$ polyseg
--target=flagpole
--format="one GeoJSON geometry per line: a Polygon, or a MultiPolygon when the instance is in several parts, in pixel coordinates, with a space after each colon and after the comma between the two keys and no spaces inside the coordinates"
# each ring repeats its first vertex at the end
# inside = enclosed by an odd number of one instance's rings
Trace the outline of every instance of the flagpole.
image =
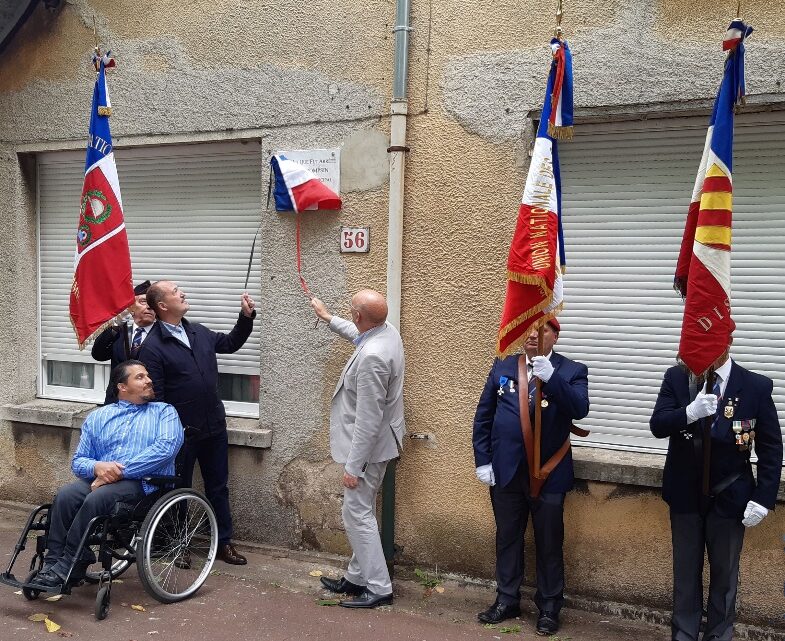
{"type": "MultiPolygon", "coordinates": [[[[541,404],[542,400],[541,379],[536,378],[535,383],[535,401],[534,448],[534,478],[540,478],[541,462],[541,437],[542,409],[541,404]]],[[[538,327],[538,336],[537,355],[543,355],[544,347],[544,326],[538,327]]]]}
{"type": "MultiPolygon", "coordinates": [[[[711,447],[711,429],[715,416],[704,417],[702,424],[703,465],[702,472],[702,488],[701,507],[704,514],[708,511],[708,506],[710,495],[711,447]]],[[[710,393],[713,390],[715,382],[715,369],[713,365],[707,372],[706,379],[706,393],[710,393]]]]}

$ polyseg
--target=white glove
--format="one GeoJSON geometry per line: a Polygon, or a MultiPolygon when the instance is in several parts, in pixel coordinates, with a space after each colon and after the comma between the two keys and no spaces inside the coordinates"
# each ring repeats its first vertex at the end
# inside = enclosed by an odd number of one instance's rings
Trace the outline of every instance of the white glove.
{"type": "Polygon", "coordinates": [[[545,356],[536,356],[531,360],[533,368],[531,374],[547,384],[554,371],[554,368],[549,359],[545,356]]]}
{"type": "Polygon", "coordinates": [[[768,515],[768,509],[760,505],[753,501],[749,501],[746,507],[742,524],[747,527],[752,527],[757,525],[768,515]]]}
{"type": "Polygon", "coordinates": [[[479,481],[486,485],[491,486],[495,486],[495,478],[492,466],[492,464],[487,464],[476,468],[476,475],[479,481]]]}
{"type": "Polygon", "coordinates": [[[687,406],[686,410],[689,424],[702,418],[715,415],[717,411],[718,399],[716,395],[699,392],[694,400],[687,406]]]}

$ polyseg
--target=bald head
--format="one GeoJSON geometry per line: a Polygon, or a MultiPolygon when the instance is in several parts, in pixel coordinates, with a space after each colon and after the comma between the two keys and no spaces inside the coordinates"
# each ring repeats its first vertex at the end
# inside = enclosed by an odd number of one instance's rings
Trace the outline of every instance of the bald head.
{"type": "Polygon", "coordinates": [[[388,312],[388,308],[387,303],[383,295],[374,290],[369,289],[365,289],[357,292],[352,299],[352,306],[360,318],[355,322],[360,330],[360,324],[365,328],[359,331],[364,331],[383,324],[386,320],[388,312]]]}

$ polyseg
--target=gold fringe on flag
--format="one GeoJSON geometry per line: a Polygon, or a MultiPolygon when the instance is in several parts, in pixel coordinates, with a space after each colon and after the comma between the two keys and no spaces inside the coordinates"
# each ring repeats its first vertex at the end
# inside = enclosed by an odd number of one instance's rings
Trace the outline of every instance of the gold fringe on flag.
{"type": "Polygon", "coordinates": [[[555,140],[572,140],[574,136],[574,126],[556,126],[550,123],[548,125],[548,135],[555,140]]]}

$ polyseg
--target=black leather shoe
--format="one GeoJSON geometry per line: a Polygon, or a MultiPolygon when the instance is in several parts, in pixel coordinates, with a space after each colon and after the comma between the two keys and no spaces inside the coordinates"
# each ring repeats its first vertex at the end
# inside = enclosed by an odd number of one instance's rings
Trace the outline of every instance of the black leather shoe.
{"type": "Polygon", "coordinates": [[[502,604],[497,601],[485,611],[478,614],[478,618],[481,622],[489,624],[496,624],[508,619],[518,617],[521,613],[519,604],[502,604]]]}
{"type": "Polygon", "coordinates": [[[548,611],[540,611],[536,626],[536,631],[538,635],[542,636],[555,634],[559,628],[559,619],[557,613],[548,611]]]}
{"type": "Polygon", "coordinates": [[[355,584],[349,581],[344,576],[339,580],[322,576],[320,579],[321,584],[327,589],[334,593],[354,595],[361,595],[365,590],[365,586],[355,584]]]}
{"type": "Polygon", "coordinates": [[[45,590],[52,590],[61,588],[64,582],[62,578],[50,569],[45,572],[39,572],[33,580],[34,585],[39,586],[45,590]]]}
{"type": "Polygon", "coordinates": [[[391,605],[393,601],[393,594],[383,595],[376,594],[365,588],[362,592],[353,599],[341,601],[339,605],[348,608],[374,608],[385,605],[391,605]]]}
{"type": "Polygon", "coordinates": [[[219,545],[216,558],[226,563],[234,565],[247,565],[247,558],[237,551],[233,544],[229,543],[227,544],[219,545]]]}

